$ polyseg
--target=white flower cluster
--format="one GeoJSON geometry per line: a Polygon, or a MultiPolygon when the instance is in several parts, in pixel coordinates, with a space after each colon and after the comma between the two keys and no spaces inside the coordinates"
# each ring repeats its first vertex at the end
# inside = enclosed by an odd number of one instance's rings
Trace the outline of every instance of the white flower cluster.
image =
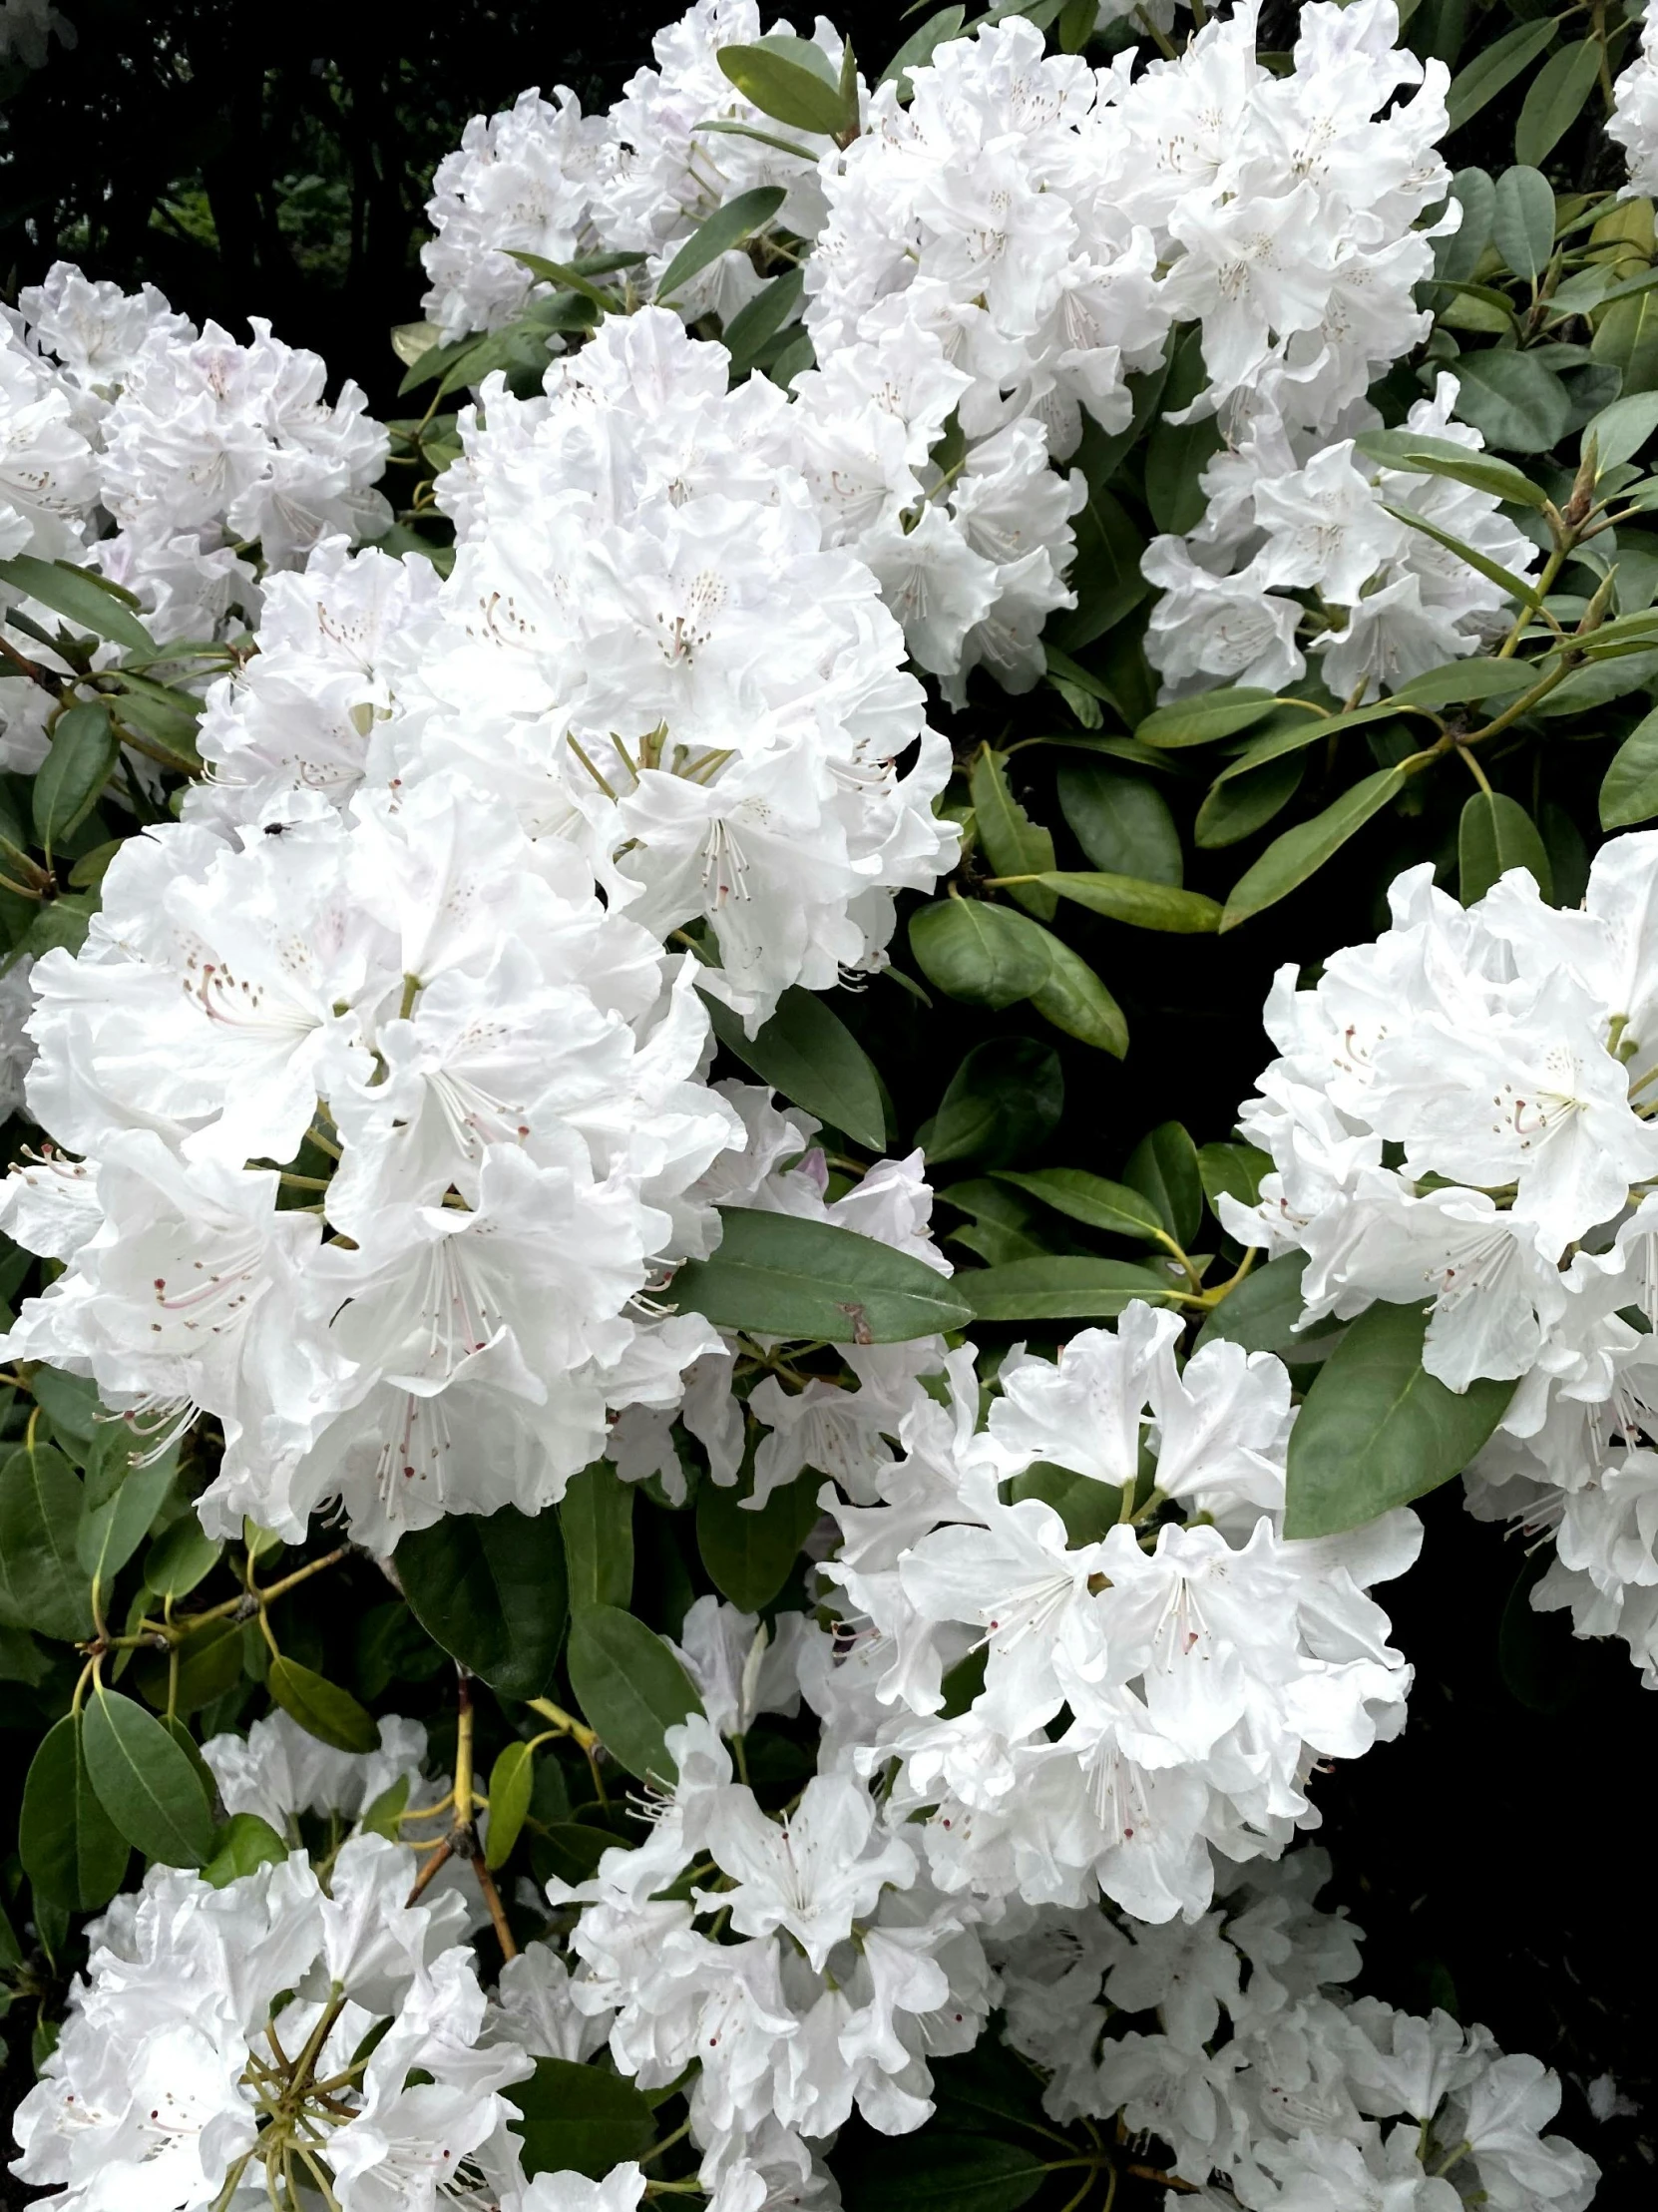
{"type": "Polygon", "coordinates": [[[1053,1363],[1017,1353],[1004,1360],[986,1431],[975,1434],[979,1389],[970,1348],[949,1358],[950,1406],[918,1390],[899,1430],[902,1454],[835,1507],[844,1542],[823,1573],[845,1591],[853,1640],[847,1659],[807,1689],[842,1757],[865,1772],[898,1761],[889,1805],[917,1821],[933,1877],[947,1893],[1077,1906],[1102,1892],[1145,1921],[1202,1914],[1212,1891],[1211,1845],[1233,1860],[1276,1854],[1318,1816],[1305,1787],[1317,1756],[1355,1756],[1402,1727],[1410,1670],[1386,1641],[1388,1622],[1365,1588],[1410,1566],[1421,1539],[1415,1516],[1397,1512],[1351,1538],[1287,1544],[1280,1535],[1290,1383],[1278,1360],[1218,1341],[1177,1365],[1178,1318],[1130,1303],[1115,1332],[1081,1330],[1053,1363]]]}
{"type": "Polygon", "coordinates": [[[390,511],[372,487],[385,466],[387,434],[366,415],[363,394],[349,381],[333,404],[324,399],[325,366],[317,355],[287,347],[256,317],[251,344],[238,345],[212,323],[201,334],[150,285],[131,295],[59,261],[41,285],[26,287],[0,326],[0,554],[94,561],[112,580],[137,594],[160,641],[212,637],[233,607],[257,617],[256,576],[242,553],[256,541],[266,568],[296,567],[324,535],[373,536],[385,529],[390,511]]]}
{"type": "Polygon", "coordinates": [[[584,853],[612,906],[658,937],[705,922],[722,965],[708,979],[756,1028],[791,984],[829,989],[841,973],[882,966],[898,888],[929,888],[954,857],[956,830],[931,810],[951,770],[948,744],[925,726],[922,686],[902,669],[903,642],[867,567],[829,547],[804,477],[795,412],[763,378],[727,392],[724,350],[692,341],[663,309],[606,321],[590,346],[549,371],[547,397],[520,403],[491,381],[486,426],[463,416],[464,453],[439,487],[459,540],[453,576],[436,590],[420,562],[326,556],[284,592],[273,616],[275,653],[210,699],[201,745],[218,773],[205,803],[219,818],[245,818],[267,797],[299,783],[345,799],[358,781],[412,791],[425,776],[458,771],[511,800],[530,835],[584,853]]]}
{"type": "Polygon", "coordinates": [[[1337,952],[1310,991],[1283,969],[1268,1004],[1266,1026],[1279,1051],[1239,1123],[1275,1160],[1256,1209],[1222,1199],[1228,1229],[1247,1243],[1308,1254],[1302,1287],[1309,1320],[1355,1317],[1375,1301],[1432,1306],[1424,1355],[1428,1371],[1458,1392],[1479,1376],[1518,1382],[1500,1426],[1469,1472],[1474,1511],[1556,1530],[1558,1554],[1533,1601],[1571,1607],[1579,1633],[1624,1635],[1650,1686],[1658,1686],[1658,939],[1654,935],[1658,833],[1615,837],[1597,854],[1581,911],[1550,909],[1525,869],[1514,869],[1467,911],[1434,887],[1429,865],[1402,874],[1391,891],[1393,925],[1373,944],[1337,952]]]}
{"type": "Polygon", "coordinates": [[[1054,2120],[1113,2119],[1170,2147],[1172,2173],[1188,2190],[1167,2200],[1216,2212],[1455,2212],[1472,2202],[1503,2212],[1582,2212],[1599,2180],[1594,2162],[1546,2128],[1559,2108],[1560,2084],[1533,2056],[1503,2056],[1484,2027],[1462,2028],[1443,2009],[1425,2019],[1340,1988],[1359,1970],[1358,1932],[1343,1915],[1314,1909],[1330,1870],[1324,1853],[1303,1848],[1275,1867],[1250,1871],[1217,1910],[1190,1924],[1120,1927],[1097,1909],[1020,1913],[990,1943],[1002,1979],[1007,2040],[1049,2075],[1043,2103],[1054,2120]]]}
{"type": "Polygon", "coordinates": [[[1623,197],[1658,193],[1658,16],[1648,13],[1643,23],[1639,50],[1616,80],[1614,108],[1605,125],[1607,136],[1624,148],[1629,176],[1623,197]]]}
{"type": "Polygon", "coordinates": [[[222,1534],[246,1515],[297,1540],[314,1510],[341,1499],[358,1540],[380,1550],[449,1510],[539,1509],[604,1448],[607,1403],[678,1393],[680,1367],[719,1340],[696,1316],[653,1320],[635,1303],[666,1263],[707,1248],[715,1218],[688,1188],[741,1130],[732,1109],[696,1080],[708,1033],[693,968],[597,897],[585,862],[563,839],[529,840],[508,806],[441,772],[402,795],[363,791],[343,813],[318,793],[290,793],[238,834],[171,824],[128,841],[110,869],[86,949],[36,963],[30,1109],[81,1164],[51,1158],[15,1171],[0,1203],[9,1232],[68,1263],[11,1334],[13,1352],[96,1377],[105,1401],[165,1438],[206,1408],[222,1426],[226,1456],[201,1512],[222,1534]]]}
{"type": "MultiPolygon", "coordinates": [[[[1506,629],[1513,607],[1503,590],[1436,539],[1387,512],[1408,509],[1513,573],[1530,576],[1542,556],[1501,512],[1497,497],[1446,477],[1377,467],[1356,452],[1351,436],[1331,444],[1306,431],[1290,431],[1275,410],[1260,411],[1235,446],[1209,463],[1201,482],[1209,504],[1202,523],[1186,537],[1155,538],[1143,559],[1144,574],[1164,593],[1152,610],[1145,648],[1169,695],[1222,683],[1257,684],[1276,692],[1303,676],[1307,665],[1301,635],[1309,610],[1288,592],[1305,592],[1317,610],[1312,642],[1324,683],[1335,697],[1356,702],[1468,654],[1506,629]]],[[[1440,375],[1435,395],[1411,406],[1406,427],[1476,452],[1484,446],[1479,432],[1451,418],[1459,385],[1452,374],[1440,375]]]]}
{"type": "MultiPolygon", "coordinates": [[[[683,239],[724,203],[759,186],[780,185],[788,191],[777,220],[796,235],[815,235],[825,214],[816,165],[832,144],[820,133],[780,130],[739,93],[717,64],[718,49],[759,41],[763,23],[754,0],[697,0],[685,16],[654,37],[655,64],[637,71],[607,116],[587,118],[569,88],[556,88],[553,103],[527,91],[510,111],[469,123],[460,148],[438,165],[427,212],[436,233],[421,250],[430,285],[424,310],[445,338],[500,326],[520,314],[539,281],[513,253],[528,252],[565,265],[590,254],[632,253],[644,258],[632,281],[648,296],[683,239]]],[[[726,251],[675,295],[673,305],[689,319],[713,310],[727,319],[757,291],[759,280],[747,256],[726,251]]],[[[842,59],[841,37],[820,17],[812,39],[826,83],[837,82],[842,59]]],[[[790,25],[773,24],[770,38],[792,39],[790,25]]]]}

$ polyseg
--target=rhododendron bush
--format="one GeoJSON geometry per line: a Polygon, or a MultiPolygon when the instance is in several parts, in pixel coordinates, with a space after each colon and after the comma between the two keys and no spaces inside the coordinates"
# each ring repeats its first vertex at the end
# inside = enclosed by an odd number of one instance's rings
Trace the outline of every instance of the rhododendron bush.
{"type": "MultiPolygon", "coordinates": [[[[546,83],[474,122],[435,170],[397,417],[259,319],[246,339],[58,259],[0,322],[0,1067],[10,1173],[0,1186],[0,1654],[16,1768],[0,1976],[36,2074],[12,2114],[17,2185],[70,2212],[625,2212],[674,2194],[729,2212],[1106,2212],[1189,2201],[1215,2212],[1579,2212],[1600,2181],[1551,2068],[1462,2016],[1447,1977],[1413,2007],[1363,1986],[1340,1854],[1314,1840],[1355,1761],[1384,1761],[1431,1689],[1391,1614],[1438,1565],[1444,1485],[1515,1538],[1499,1665],[1537,1711],[1577,1637],[1613,1645],[1626,1744],[1658,1671],[1658,43],[1619,2],[1563,14],[1313,0],[1298,11],[1067,0],[905,18],[892,58],[733,0],[696,0],[608,108],[546,83]]],[[[1594,1855],[1568,1806],[1549,1825],[1534,1909],[1594,1855]]],[[[1597,2122],[1629,2107],[1604,2073],[1585,2097],[1597,2122]]]]}

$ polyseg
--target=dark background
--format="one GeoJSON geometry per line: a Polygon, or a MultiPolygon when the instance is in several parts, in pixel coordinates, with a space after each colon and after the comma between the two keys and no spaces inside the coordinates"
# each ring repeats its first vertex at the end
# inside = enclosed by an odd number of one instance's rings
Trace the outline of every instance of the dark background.
{"type": "MultiPolygon", "coordinates": [[[[80,43],[33,74],[0,66],[0,286],[9,298],[61,254],[130,287],[148,278],[197,321],[214,316],[239,336],[250,312],[363,384],[376,411],[390,414],[399,373],[386,331],[420,314],[422,214],[432,168],[473,115],[503,108],[528,84],[570,84],[589,109],[614,101],[677,0],[612,0],[605,9],[408,0],[400,7],[238,4],[236,0],[63,0],[80,43]]],[[[1440,2002],[1558,2068],[1568,2085],[1561,2127],[1602,2161],[1604,2212],[1651,2207],[1658,2184],[1648,2119],[1591,2120],[1581,2090],[1603,2071],[1643,2105],[1653,2092],[1658,1922],[1652,1908],[1654,1703],[1620,1647],[1575,1644],[1562,1621],[1509,1603],[1525,1561],[1517,1546],[1465,1517],[1455,1486],[1424,1503],[1430,1534],[1423,1564],[1381,1595],[1419,1672],[1407,1734],[1319,1785],[1340,1894],[1369,1935],[1366,1988],[1418,2009],[1440,2002]]],[[[1379,926],[1379,894],[1398,857],[1368,868],[1363,838],[1348,864],[1226,940],[1145,939],[1103,922],[1068,934],[1122,998],[1136,1041],[1124,1068],[1066,1048],[1067,1104],[1049,1156],[1114,1172],[1144,1128],[1179,1113],[1200,1142],[1222,1136],[1268,1051],[1258,1012],[1277,963],[1313,960],[1379,926]]],[[[850,1012],[891,1083],[906,1134],[932,1109],[956,1057],[991,1031],[1022,1032],[1021,1020],[943,1008],[924,1026],[896,988],[881,985],[850,1012]]],[[[1510,25],[1500,7],[1483,21],[1460,0],[1426,0],[1411,37],[1461,59],[1510,25]]],[[[906,33],[896,6],[840,5],[834,13],[874,75],[906,33]]],[[[1451,148],[1451,162],[1503,166],[1513,115],[1500,102],[1451,148]]],[[[1605,159],[1588,129],[1562,165],[1587,183],[1605,159]]],[[[1416,858],[1443,854],[1454,815],[1420,823],[1416,858]]],[[[1026,755],[1043,819],[1053,821],[1046,748],[1026,755]]],[[[1224,893],[1236,863],[1201,855],[1198,888],[1224,893]]],[[[1051,698],[1013,710],[1026,731],[1056,718],[1051,698]]],[[[1291,12],[1273,0],[1265,38],[1287,45],[1291,12]]]]}

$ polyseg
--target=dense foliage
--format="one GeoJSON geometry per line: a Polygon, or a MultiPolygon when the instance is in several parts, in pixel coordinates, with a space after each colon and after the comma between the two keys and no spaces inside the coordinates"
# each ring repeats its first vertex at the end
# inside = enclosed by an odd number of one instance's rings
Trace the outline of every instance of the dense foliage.
{"type": "Polygon", "coordinates": [[[199,7],[99,40],[125,11],[7,5],[10,221],[24,275],[0,331],[0,1058],[11,1173],[1,1188],[0,1642],[14,1768],[0,1961],[16,2051],[18,2176],[73,2209],[626,2212],[661,2194],[878,2212],[1095,2212],[1184,2199],[1251,2212],[1431,2212],[1638,2201],[1637,2053],[1559,2000],[1548,2065],[1466,2018],[1441,1947],[1360,1974],[1351,1898],[1409,1950],[1418,1881],[1467,1854],[1432,1777],[1483,1757],[1495,1894],[1522,1901],[1547,1947],[1584,1907],[1536,1878],[1596,1848],[1576,1782],[1537,1842],[1502,1830],[1545,1758],[1624,1753],[1658,1666],[1658,539],[1657,38],[1625,11],[1315,0],[1300,12],[1063,0],[866,26],[769,27],[748,0],[710,0],[548,83],[517,16],[435,15],[431,100],[399,51],[343,32],[307,91],[285,26],[262,26],[246,149],[207,94],[241,49],[199,7]],[[75,105],[130,134],[102,185],[49,151],[75,105]],[[194,183],[133,112],[145,72],[204,132],[194,183]],[[1402,1766],[1471,1662],[1486,1704],[1434,1765],[1402,1766]],[[313,194],[269,165],[273,112],[315,166],[313,194]]]}

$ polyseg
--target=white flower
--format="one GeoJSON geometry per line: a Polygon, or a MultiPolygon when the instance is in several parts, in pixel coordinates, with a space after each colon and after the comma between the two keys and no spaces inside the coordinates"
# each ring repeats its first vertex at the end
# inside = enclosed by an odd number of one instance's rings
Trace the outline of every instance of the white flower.
{"type": "Polygon", "coordinates": [[[1640,47],[1619,76],[1614,89],[1615,105],[1606,125],[1607,136],[1623,147],[1630,177],[1623,196],[1650,194],[1658,187],[1658,19],[1648,17],[1643,25],[1640,47]]]}

